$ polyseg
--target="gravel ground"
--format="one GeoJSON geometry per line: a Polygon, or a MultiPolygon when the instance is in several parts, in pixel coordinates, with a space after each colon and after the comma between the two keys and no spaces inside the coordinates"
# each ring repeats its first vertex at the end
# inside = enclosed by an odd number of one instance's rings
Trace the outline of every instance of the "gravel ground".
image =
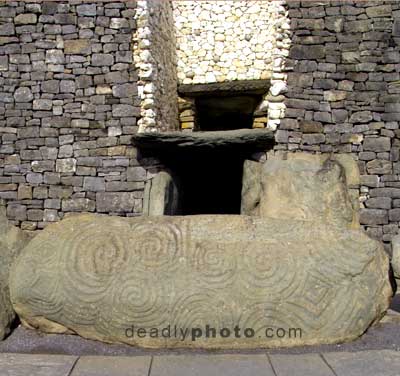
{"type": "MultiPolygon", "coordinates": [[[[75,355],[81,356],[90,355],[119,356],[159,355],[215,353],[261,353],[267,351],[262,349],[250,350],[226,350],[222,351],[186,350],[182,349],[172,350],[158,350],[142,349],[124,345],[110,345],[95,341],[88,340],[72,335],[60,335],[42,334],[19,326],[6,340],[0,343],[0,353],[54,354],[75,355]]],[[[306,346],[287,349],[266,350],[272,354],[276,353],[285,354],[298,354],[318,352],[326,352],[345,351],[349,352],[367,350],[379,350],[381,349],[400,350],[400,295],[396,295],[392,303],[391,309],[381,323],[369,329],[362,337],[355,341],[339,345],[306,346]]]]}

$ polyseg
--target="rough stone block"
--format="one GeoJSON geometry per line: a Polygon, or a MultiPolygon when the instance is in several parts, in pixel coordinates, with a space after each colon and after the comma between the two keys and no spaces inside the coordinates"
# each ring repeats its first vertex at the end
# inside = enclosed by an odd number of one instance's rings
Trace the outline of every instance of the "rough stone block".
{"type": "Polygon", "coordinates": [[[11,266],[23,247],[28,243],[32,236],[9,224],[6,215],[6,210],[1,201],[0,204],[0,255],[1,259],[0,266],[0,340],[1,340],[10,333],[11,326],[15,318],[15,313],[11,304],[9,292],[9,273],[11,266]]]}
{"type": "Polygon", "coordinates": [[[389,260],[381,245],[360,230],[350,230],[328,224],[238,216],[205,216],[125,218],[85,214],[71,217],[47,227],[29,243],[13,267],[10,280],[11,298],[15,309],[26,325],[52,333],[74,332],[86,338],[155,348],[176,347],[219,348],[251,348],[305,345],[342,342],[357,338],[374,322],[382,316],[388,307],[392,292],[388,277],[389,260]],[[133,326],[160,330],[169,325],[190,331],[197,328],[215,327],[218,334],[222,328],[251,328],[255,335],[248,338],[205,338],[188,339],[139,337],[128,335],[133,326]],[[267,338],[265,328],[299,328],[303,335],[267,338]]]}
{"type": "Polygon", "coordinates": [[[8,60],[8,56],[0,56],[0,71],[7,71],[9,69],[8,60]]]}
{"type": "Polygon", "coordinates": [[[241,196],[241,209],[240,213],[244,215],[259,215],[259,207],[261,196],[261,183],[262,163],[250,160],[245,160],[243,167],[242,189],[241,196]]]}
{"type": "Polygon", "coordinates": [[[400,234],[398,235],[393,237],[391,241],[392,247],[392,256],[391,263],[395,277],[400,279],[400,234]]]}
{"type": "Polygon", "coordinates": [[[131,105],[125,104],[117,104],[112,106],[112,115],[115,117],[124,117],[139,116],[140,114],[139,108],[136,107],[131,105]]]}
{"type": "Polygon", "coordinates": [[[363,147],[364,151],[370,151],[379,152],[390,151],[391,147],[391,141],[389,137],[366,137],[364,140],[363,147]]]}
{"type": "Polygon", "coordinates": [[[137,167],[131,167],[127,168],[127,181],[145,181],[146,179],[147,174],[146,169],[140,166],[135,166],[137,167]]]}
{"type": "Polygon", "coordinates": [[[376,209],[391,209],[391,205],[392,199],[388,197],[379,197],[375,198],[370,198],[366,201],[365,202],[365,206],[366,204],[367,208],[376,209]]]}
{"type": "Polygon", "coordinates": [[[387,210],[377,209],[360,209],[360,223],[364,225],[377,225],[388,224],[389,219],[388,216],[388,212],[387,210]]]}
{"type": "Polygon", "coordinates": [[[357,207],[354,207],[348,190],[349,186],[357,186],[359,182],[359,173],[357,165],[354,160],[343,157],[343,160],[325,155],[313,155],[305,153],[289,153],[286,160],[280,156],[273,156],[269,157],[263,167],[262,176],[262,190],[260,202],[260,213],[262,217],[313,221],[322,222],[329,222],[338,225],[358,227],[357,207]],[[345,182],[348,175],[349,181],[348,186],[345,182]]]}
{"type": "Polygon", "coordinates": [[[291,47],[290,52],[290,57],[294,59],[305,60],[319,60],[324,58],[326,54],[325,47],[321,45],[295,45],[291,47]]]}
{"type": "Polygon", "coordinates": [[[136,194],[133,192],[98,192],[96,195],[96,202],[97,212],[103,213],[112,212],[116,212],[120,213],[127,212],[134,212],[135,205],[136,201],[136,194]]]}
{"type": "Polygon", "coordinates": [[[33,95],[30,88],[26,87],[18,87],[14,93],[14,96],[15,102],[20,103],[24,103],[31,102],[33,99],[33,95]]]}
{"type": "Polygon", "coordinates": [[[96,192],[105,191],[105,182],[104,178],[100,177],[84,177],[83,185],[83,189],[87,191],[91,191],[96,192]]]}
{"type": "Polygon", "coordinates": [[[15,28],[13,23],[2,23],[4,24],[0,24],[0,36],[5,36],[14,35],[15,33],[15,28]]]}
{"type": "Polygon", "coordinates": [[[378,159],[374,159],[374,160],[368,162],[366,166],[369,174],[391,174],[392,170],[392,164],[390,161],[378,159]]]}
{"type": "Polygon", "coordinates": [[[42,111],[51,110],[52,108],[52,100],[46,99],[35,99],[33,102],[33,109],[36,110],[44,110],[42,111]]]}
{"type": "Polygon", "coordinates": [[[75,199],[70,199],[62,200],[62,211],[69,212],[94,212],[95,210],[95,202],[92,200],[85,198],[73,198],[75,199]]]}
{"type": "Polygon", "coordinates": [[[93,4],[88,4],[78,5],[76,9],[79,16],[96,16],[96,5],[95,3],[93,4]]]}
{"type": "Polygon", "coordinates": [[[96,53],[92,55],[91,60],[91,64],[94,66],[110,66],[114,64],[114,58],[112,54],[96,54],[96,53]]]}
{"type": "Polygon", "coordinates": [[[64,64],[65,60],[64,54],[63,51],[54,49],[52,50],[50,50],[46,51],[46,63],[51,64],[64,64]]]}
{"type": "Polygon", "coordinates": [[[68,40],[64,41],[64,50],[65,54],[85,54],[90,53],[90,40],[86,39],[75,39],[73,40],[68,40]]]}
{"type": "Polygon", "coordinates": [[[76,170],[76,159],[72,158],[66,158],[64,159],[58,159],[56,162],[56,172],[65,173],[75,172],[76,170]]]}
{"type": "Polygon", "coordinates": [[[15,17],[14,19],[14,23],[17,25],[32,24],[36,24],[37,22],[37,15],[35,14],[23,13],[25,14],[20,14],[15,17]]]}
{"type": "Polygon", "coordinates": [[[165,171],[157,173],[154,178],[147,182],[144,193],[143,214],[151,216],[158,215],[176,215],[179,210],[179,195],[178,186],[175,177],[171,174],[165,171]]]}

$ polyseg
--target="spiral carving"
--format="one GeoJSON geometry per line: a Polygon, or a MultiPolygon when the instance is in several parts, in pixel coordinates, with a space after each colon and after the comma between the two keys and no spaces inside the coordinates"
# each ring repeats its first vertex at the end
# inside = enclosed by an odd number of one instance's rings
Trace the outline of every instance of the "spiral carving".
{"type": "Polygon", "coordinates": [[[131,245],[132,252],[135,257],[136,268],[142,272],[170,272],[179,267],[180,260],[183,256],[184,252],[184,241],[181,228],[177,224],[167,223],[159,224],[150,222],[137,225],[133,227],[131,231],[133,238],[131,245]]]}
{"type": "Polygon", "coordinates": [[[196,273],[200,282],[200,283],[216,288],[223,288],[232,283],[233,280],[237,271],[237,259],[231,257],[229,246],[216,245],[206,241],[205,242],[196,244],[193,253],[191,261],[192,267],[196,273]]]}
{"type": "Polygon", "coordinates": [[[15,309],[25,322],[51,332],[64,327],[87,338],[154,347],[170,346],[225,347],[266,347],[270,346],[315,343],[317,337],[322,344],[360,335],[384,308],[391,291],[387,283],[387,267],[384,254],[377,254],[377,244],[360,232],[333,229],[313,223],[255,219],[242,217],[216,216],[133,218],[123,218],[89,215],[69,218],[47,228],[27,246],[13,267],[10,279],[10,294],[15,309]],[[204,328],[208,325],[218,331],[223,328],[231,330],[237,326],[254,330],[255,338],[221,338],[213,340],[202,338],[194,342],[177,338],[127,338],[125,330],[133,325],[138,328],[161,329],[169,326],[181,329],[204,328]],[[305,335],[299,340],[259,338],[267,327],[286,327],[301,327],[305,335]],[[341,259],[340,255],[353,255],[353,260],[341,259]]]}

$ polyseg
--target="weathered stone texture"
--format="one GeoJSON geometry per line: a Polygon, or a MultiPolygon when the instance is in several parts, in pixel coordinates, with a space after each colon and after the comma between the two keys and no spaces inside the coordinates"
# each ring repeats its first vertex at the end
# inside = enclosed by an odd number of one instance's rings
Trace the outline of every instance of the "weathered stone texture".
{"type": "Polygon", "coordinates": [[[347,341],[359,336],[386,311],[392,292],[388,277],[389,260],[381,245],[367,236],[363,231],[303,221],[267,219],[243,216],[201,216],[138,218],[123,218],[94,215],[79,215],[49,226],[30,243],[13,268],[10,280],[12,303],[24,324],[51,333],[73,332],[90,339],[150,347],[250,348],[320,344],[347,341]],[[256,332],[253,338],[200,338],[196,341],[159,338],[128,338],[125,330],[133,325],[146,328],[162,328],[168,325],[186,329],[209,326],[219,328],[250,327],[256,332]],[[302,338],[265,338],[262,331],[271,326],[284,328],[291,327],[302,328],[302,338]]]}
{"type": "Polygon", "coordinates": [[[314,155],[303,153],[294,153],[285,155],[270,156],[262,167],[261,176],[261,188],[259,213],[261,217],[281,219],[289,219],[331,223],[340,226],[358,228],[358,199],[355,203],[349,191],[352,186],[360,184],[357,164],[351,156],[341,155],[337,158],[326,155],[314,155]]]}
{"type": "Polygon", "coordinates": [[[0,204],[0,340],[1,340],[10,333],[11,326],[16,316],[11,304],[9,290],[9,274],[10,268],[23,247],[28,243],[32,236],[15,227],[11,226],[8,222],[6,215],[6,210],[1,201],[0,204]]]}

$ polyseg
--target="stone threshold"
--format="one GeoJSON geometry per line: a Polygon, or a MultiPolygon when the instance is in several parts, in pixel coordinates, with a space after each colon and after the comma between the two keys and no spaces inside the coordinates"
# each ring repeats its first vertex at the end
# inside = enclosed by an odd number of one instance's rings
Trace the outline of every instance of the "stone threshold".
{"type": "Polygon", "coordinates": [[[274,143],[274,131],[263,129],[237,129],[239,130],[217,131],[193,132],[189,133],[181,132],[145,133],[139,133],[133,136],[133,141],[136,147],[143,149],[158,151],[179,150],[185,149],[186,150],[193,149],[197,150],[202,149],[208,150],[226,148],[251,149],[265,150],[273,147],[274,143]]]}

